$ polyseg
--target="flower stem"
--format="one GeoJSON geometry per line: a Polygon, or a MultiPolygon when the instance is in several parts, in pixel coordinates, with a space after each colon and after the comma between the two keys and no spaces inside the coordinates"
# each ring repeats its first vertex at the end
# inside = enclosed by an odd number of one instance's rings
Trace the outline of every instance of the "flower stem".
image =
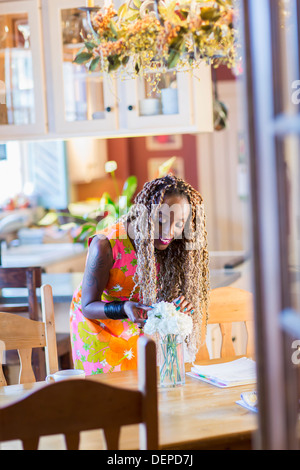
{"type": "Polygon", "coordinates": [[[164,337],[161,342],[161,352],[162,364],[160,367],[160,380],[162,385],[167,378],[174,387],[178,383],[182,383],[182,377],[180,367],[180,362],[178,356],[178,340],[177,335],[171,335],[169,334],[164,337]]]}

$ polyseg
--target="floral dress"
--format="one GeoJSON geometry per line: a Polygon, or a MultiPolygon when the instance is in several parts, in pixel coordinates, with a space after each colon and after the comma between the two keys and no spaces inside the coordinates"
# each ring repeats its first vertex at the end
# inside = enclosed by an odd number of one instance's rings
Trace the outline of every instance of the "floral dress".
{"type": "MultiPolygon", "coordinates": [[[[116,320],[107,319],[95,320],[90,320],[85,317],[82,312],[81,300],[82,284],[80,284],[73,296],[70,311],[70,321],[72,352],[74,368],[84,370],[87,375],[135,369],[137,365],[137,340],[141,333],[137,325],[128,319],[116,320]]],[[[135,272],[137,261],[135,252],[122,222],[119,222],[100,232],[108,238],[112,248],[114,263],[110,272],[108,284],[99,300],[108,302],[118,300],[128,300],[134,288],[133,276],[135,272]]],[[[133,301],[139,302],[138,290],[132,296],[133,301]]]]}

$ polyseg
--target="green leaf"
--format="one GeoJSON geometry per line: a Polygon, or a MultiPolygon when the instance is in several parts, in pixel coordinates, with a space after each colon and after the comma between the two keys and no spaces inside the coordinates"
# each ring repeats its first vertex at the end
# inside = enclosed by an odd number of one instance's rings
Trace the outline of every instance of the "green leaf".
{"type": "Polygon", "coordinates": [[[82,229],[80,231],[76,237],[74,237],[74,242],[83,242],[88,240],[88,238],[94,235],[96,231],[96,223],[94,226],[90,227],[85,227],[82,229]]]}
{"type": "Polygon", "coordinates": [[[116,204],[112,203],[113,204],[108,203],[104,205],[104,212],[108,212],[108,215],[113,216],[111,217],[117,218],[118,216],[118,208],[116,204]]]}
{"type": "MultiPolygon", "coordinates": [[[[133,21],[137,19],[140,15],[139,12],[134,13],[128,12],[127,12],[126,16],[126,20],[129,21],[133,21]]],[[[131,11],[135,11],[136,10],[130,9],[131,11]]]]}
{"type": "Polygon", "coordinates": [[[121,196],[126,196],[127,198],[127,200],[128,204],[131,200],[137,188],[137,177],[132,175],[128,177],[124,184],[121,196]]]}
{"type": "Polygon", "coordinates": [[[89,50],[87,51],[91,51],[98,46],[97,45],[97,44],[94,43],[89,41],[85,41],[85,47],[89,50]]]}
{"type": "Polygon", "coordinates": [[[180,57],[180,53],[175,50],[172,50],[169,55],[167,63],[168,68],[174,68],[177,64],[178,61],[180,57]]]}
{"type": "Polygon", "coordinates": [[[128,11],[128,5],[127,3],[123,3],[125,4],[121,5],[118,11],[118,15],[119,19],[124,16],[125,16],[128,11]]]}
{"type": "Polygon", "coordinates": [[[39,219],[38,225],[43,226],[51,225],[57,222],[58,218],[58,217],[57,213],[53,212],[48,212],[40,221],[39,219]]]}
{"type": "Polygon", "coordinates": [[[139,9],[140,9],[140,8],[142,4],[143,3],[139,0],[133,0],[134,5],[139,9]]]}
{"type": "Polygon", "coordinates": [[[108,215],[108,216],[101,220],[97,225],[96,230],[99,231],[104,229],[108,227],[108,226],[113,224],[116,223],[116,218],[110,215],[108,215]]]}
{"type": "Polygon", "coordinates": [[[95,71],[100,61],[100,57],[97,57],[93,59],[90,64],[89,69],[91,71],[95,71]]]}
{"type": "Polygon", "coordinates": [[[78,359],[76,359],[74,366],[75,369],[78,370],[84,370],[84,367],[82,361],[81,361],[78,359]]]}
{"type": "Polygon", "coordinates": [[[122,58],[122,64],[123,66],[127,65],[127,64],[129,60],[129,56],[126,56],[122,58]]]}
{"type": "Polygon", "coordinates": [[[105,200],[105,204],[110,204],[114,205],[114,202],[110,196],[108,192],[104,192],[101,199],[105,200]]]}
{"type": "Polygon", "coordinates": [[[95,363],[103,361],[105,357],[106,349],[109,343],[99,342],[97,343],[97,347],[91,350],[87,358],[87,361],[90,362],[95,363]]]}
{"type": "Polygon", "coordinates": [[[204,31],[208,31],[207,32],[212,30],[213,28],[213,24],[209,23],[210,24],[201,25],[201,29],[204,31]]]}
{"type": "Polygon", "coordinates": [[[107,342],[99,342],[98,335],[89,328],[85,322],[80,322],[78,325],[78,332],[79,336],[85,344],[90,346],[89,354],[86,361],[95,363],[99,361],[99,362],[103,360],[105,356],[106,349],[109,343],[107,342]]]}
{"type": "Polygon", "coordinates": [[[200,15],[203,20],[212,21],[216,21],[221,17],[221,13],[220,12],[217,8],[209,7],[203,7],[201,10],[201,11],[200,15]]]}
{"type": "Polygon", "coordinates": [[[93,56],[93,54],[89,52],[83,52],[79,54],[78,54],[75,58],[73,62],[77,64],[82,64],[88,62],[93,56]]]}
{"type": "Polygon", "coordinates": [[[108,72],[111,72],[116,70],[120,67],[121,63],[119,57],[120,56],[114,55],[109,57],[108,58],[109,65],[108,68],[108,72]]]}
{"type": "Polygon", "coordinates": [[[118,33],[116,24],[112,19],[109,24],[110,29],[112,33],[114,36],[115,37],[117,38],[118,37],[118,33]]]}

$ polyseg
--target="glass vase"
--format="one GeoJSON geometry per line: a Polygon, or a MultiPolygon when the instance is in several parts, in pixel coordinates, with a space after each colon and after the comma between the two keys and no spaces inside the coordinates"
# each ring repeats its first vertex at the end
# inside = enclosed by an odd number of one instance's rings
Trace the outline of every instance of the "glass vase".
{"type": "Polygon", "coordinates": [[[160,386],[163,387],[175,387],[185,384],[184,350],[182,338],[178,335],[173,335],[169,334],[162,337],[160,337],[159,346],[159,354],[158,358],[159,362],[160,386]]]}

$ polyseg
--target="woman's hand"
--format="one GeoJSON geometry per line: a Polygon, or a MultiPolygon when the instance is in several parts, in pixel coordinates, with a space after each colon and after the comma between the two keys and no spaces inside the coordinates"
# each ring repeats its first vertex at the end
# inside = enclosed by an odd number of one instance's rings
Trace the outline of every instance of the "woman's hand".
{"type": "Polygon", "coordinates": [[[146,306],[140,303],[130,301],[126,301],[124,305],[124,309],[126,314],[131,321],[138,324],[139,325],[144,325],[147,319],[147,311],[148,311],[153,307],[146,306]]]}
{"type": "Polygon", "coordinates": [[[192,304],[186,300],[184,296],[181,296],[179,297],[172,302],[177,306],[177,310],[180,310],[181,312],[193,315],[194,311],[194,308],[192,304]]]}

